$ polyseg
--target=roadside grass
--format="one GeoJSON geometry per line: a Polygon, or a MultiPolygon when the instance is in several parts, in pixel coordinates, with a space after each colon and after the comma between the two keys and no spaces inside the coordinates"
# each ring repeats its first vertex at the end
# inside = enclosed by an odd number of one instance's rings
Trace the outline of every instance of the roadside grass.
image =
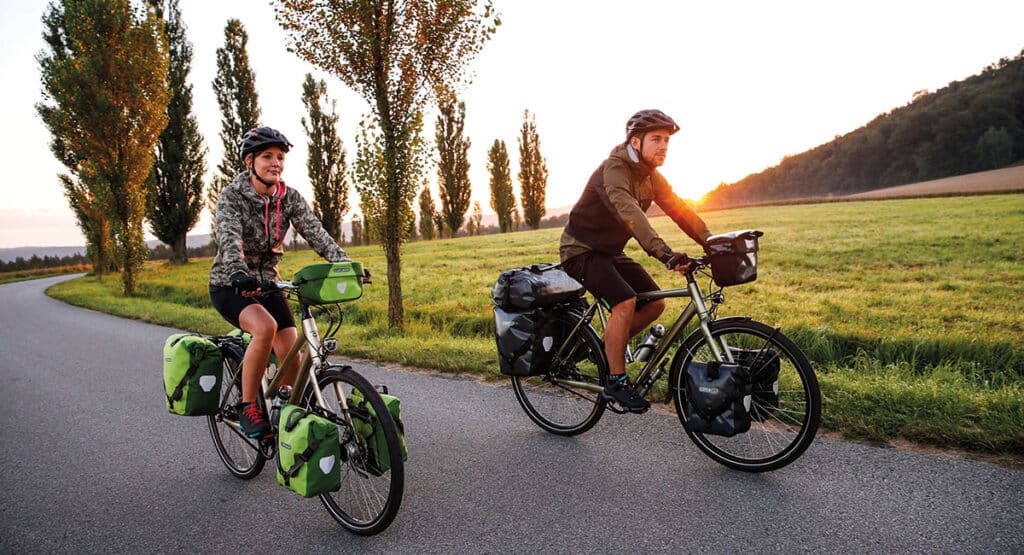
{"type": "MultiPolygon", "coordinates": [[[[880,441],[901,437],[933,445],[1004,454],[1024,454],[1024,256],[1020,250],[1024,240],[1024,194],[1013,194],[756,207],[703,214],[714,233],[750,228],[763,230],[757,282],[725,290],[727,301],[719,315],[745,315],[780,327],[808,354],[819,374],[824,398],[823,427],[852,438],[880,441]]],[[[341,355],[498,379],[489,288],[502,270],[538,262],[556,262],[559,228],[499,235],[410,243],[403,246],[402,283],[406,320],[404,333],[387,328],[387,287],[384,256],[377,246],[347,248],[349,254],[375,273],[361,300],[344,305],[344,325],[338,335],[341,355]]],[[[207,289],[209,258],[185,265],[151,264],[142,273],[136,298],[123,299],[116,275],[99,281],[89,276],[54,286],[49,293],[68,302],[120,315],[210,334],[226,333],[231,328],[210,307],[207,289]]],[[[631,242],[626,252],[646,266],[664,288],[680,283],[631,242]]],[[[676,250],[695,250],[667,218],[654,218],[655,226],[676,250]]],[[[310,251],[288,253],[280,269],[284,277],[320,259],[310,251]]],[[[671,304],[662,320],[672,320],[685,303],[671,304]]]]}
{"type": "Polygon", "coordinates": [[[8,272],[0,272],[0,284],[23,281],[47,277],[77,273],[87,273],[91,271],[91,266],[85,265],[71,265],[67,266],[32,270],[23,270],[8,272]]]}

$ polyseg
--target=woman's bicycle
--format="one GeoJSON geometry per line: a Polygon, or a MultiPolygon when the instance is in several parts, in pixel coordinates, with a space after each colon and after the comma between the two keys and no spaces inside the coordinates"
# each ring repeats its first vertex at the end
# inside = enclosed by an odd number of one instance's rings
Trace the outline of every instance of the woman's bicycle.
{"type": "MultiPolygon", "coordinates": [[[[324,506],[334,519],[348,530],[361,535],[374,535],[386,529],[396,516],[403,498],[404,470],[401,442],[396,424],[377,389],[349,366],[331,364],[327,356],[338,348],[335,335],[343,322],[340,302],[320,302],[319,286],[341,289],[341,285],[322,285],[302,276],[311,268],[331,265],[317,264],[297,273],[294,281],[265,282],[261,288],[266,292],[281,291],[298,304],[301,321],[298,340],[277,367],[285,368],[301,353],[301,366],[293,388],[282,387],[282,372],[275,372],[273,361],[262,379],[257,401],[270,417],[276,438],[259,440],[250,438],[239,431],[238,405],[241,400],[241,365],[248,338],[238,330],[229,335],[210,338],[218,345],[224,357],[220,412],[207,418],[211,435],[221,460],[233,475],[246,481],[260,474],[267,460],[276,460],[279,405],[285,402],[303,407],[337,425],[341,457],[341,488],[319,496],[324,506]],[[364,434],[357,433],[357,429],[382,429],[390,465],[377,462],[364,434]],[[328,317],[328,328],[321,340],[314,314],[328,317]],[[352,402],[353,394],[367,401],[371,410],[352,402]]],[[[351,263],[347,298],[361,295],[361,283],[369,283],[369,275],[356,263],[351,263]]]]}
{"type": "MultiPolygon", "coordinates": [[[[645,398],[659,379],[668,371],[667,397],[671,397],[682,425],[693,442],[709,457],[730,468],[751,472],[775,470],[795,461],[813,441],[820,421],[821,402],[818,382],[808,358],[780,329],[743,317],[718,318],[717,311],[725,299],[721,288],[705,293],[696,278],[710,269],[720,285],[752,281],[756,274],[756,258],[749,253],[730,251],[692,259],[686,275],[686,287],[642,293],[637,300],[689,298],[689,302],[657,343],[640,348],[653,348],[634,381],[637,394],[645,398]],[[706,396],[731,397],[709,412],[706,396]],[[696,316],[697,328],[685,335],[685,328],[696,316]],[[725,392],[724,380],[732,383],[732,394],[725,392]]],[[[596,316],[604,326],[607,307],[575,298],[542,309],[556,339],[554,355],[535,375],[511,377],[516,397],[528,416],[542,429],[555,434],[571,436],[585,432],[597,423],[605,411],[626,412],[600,397],[609,375],[603,340],[592,324],[596,316]]],[[[732,242],[753,240],[755,253],[758,231],[731,233],[732,242]]],[[[633,362],[633,350],[627,349],[627,362],[633,362]]]]}

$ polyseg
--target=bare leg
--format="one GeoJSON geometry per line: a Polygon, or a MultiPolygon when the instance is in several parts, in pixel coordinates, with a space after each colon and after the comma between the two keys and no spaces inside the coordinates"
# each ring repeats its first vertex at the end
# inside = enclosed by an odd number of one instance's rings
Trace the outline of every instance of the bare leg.
{"type": "MultiPolygon", "coordinates": [[[[295,327],[288,327],[277,332],[273,342],[273,349],[279,361],[283,361],[285,357],[297,340],[297,331],[295,327]]],[[[301,356],[299,352],[290,365],[286,368],[278,368],[278,372],[283,372],[283,378],[282,385],[286,385],[293,386],[300,366],[301,356]]]]}
{"type": "Polygon", "coordinates": [[[247,404],[255,401],[260,383],[261,376],[267,367],[277,329],[277,325],[274,319],[264,307],[258,304],[252,304],[243,309],[239,316],[239,323],[242,330],[251,334],[252,340],[247,349],[243,359],[242,380],[242,401],[247,404]]]}
{"type": "Polygon", "coordinates": [[[666,304],[664,299],[657,299],[647,303],[635,310],[630,329],[630,337],[635,336],[642,331],[659,318],[664,311],[666,304]]]}
{"type": "Polygon", "coordinates": [[[635,297],[621,302],[612,307],[610,315],[606,324],[604,336],[605,349],[609,365],[609,371],[612,376],[618,376],[625,373],[625,353],[626,345],[631,336],[630,329],[634,318],[636,301],[635,297]]]}

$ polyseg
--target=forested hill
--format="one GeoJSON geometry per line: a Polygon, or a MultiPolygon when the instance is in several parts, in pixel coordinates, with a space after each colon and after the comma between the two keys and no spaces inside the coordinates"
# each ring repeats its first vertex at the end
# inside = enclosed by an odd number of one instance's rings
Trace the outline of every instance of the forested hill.
{"type": "Polygon", "coordinates": [[[1016,58],[1001,60],[978,75],[953,83],[933,93],[920,93],[907,105],[879,116],[863,127],[804,153],[784,158],[780,164],[731,184],[723,184],[706,195],[701,204],[707,209],[800,198],[839,196],[899,185],[1003,167],[1024,161],[1024,54],[1023,50],[1016,58]]]}

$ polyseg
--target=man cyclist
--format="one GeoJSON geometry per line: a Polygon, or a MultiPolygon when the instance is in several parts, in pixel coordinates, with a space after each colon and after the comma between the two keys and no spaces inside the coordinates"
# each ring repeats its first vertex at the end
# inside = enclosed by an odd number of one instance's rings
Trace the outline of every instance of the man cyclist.
{"type": "MultiPolygon", "coordinates": [[[[242,362],[242,402],[239,408],[239,425],[244,434],[254,438],[265,438],[272,432],[267,417],[255,402],[263,370],[267,367],[272,350],[282,360],[297,339],[294,318],[283,293],[278,291],[262,296],[260,282],[280,279],[277,266],[283,254],[283,245],[291,224],[318,254],[330,262],[342,262],[350,259],[329,235],[298,191],[286,186],[281,178],[286,154],[292,145],[280,131],[267,127],[259,127],[246,132],[240,140],[239,155],[245,169],[219,195],[216,214],[217,251],[211,268],[209,280],[212,304],[226,320],[253,336],[242,362]]],[[[295,364],[277,370],[284,373],[284,384],[293,384],[300,365],[296,358],[295,364]]]]}
{"type": "Polygon", "coordinates": [[[665,300],[637,301],[637,293],[659,290],[658,286],[642,266],[625,255],[622,249],[630,238],[635,238],[644,250],[671,270],[685,272],[690,262],[685,254],[674,252],[652,227],[644,213],[654,201],[690,237],[703,247],[710,233],[705,223],[673,190],[657,169],[664,163],[670,138],[680,128],[671,118],[659,110],[641,110],[631,117],[626,124],[626,142],[617,146],[591,176],[579,200],[572,209],[560,242],[560,257],[564,270],[612,309],[603,336],[611,376],[602,393],[602,399],[614,402],[630,412],[644,412],[650,404],[635,392],[625,371],[625,353],[628,340],[655,321],[665,309],[665,300]]]}

